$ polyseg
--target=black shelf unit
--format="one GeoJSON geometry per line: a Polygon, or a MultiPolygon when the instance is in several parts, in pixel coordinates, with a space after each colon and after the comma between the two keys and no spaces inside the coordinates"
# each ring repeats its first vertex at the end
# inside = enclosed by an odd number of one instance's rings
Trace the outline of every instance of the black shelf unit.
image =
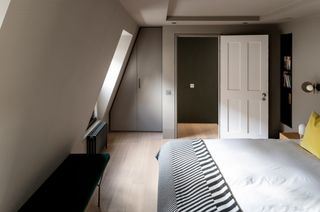
{"type": "Polygon", "coordinates": [[[280,38],[280,65],[281,63],[280,70],[280,77],[281,81],[280,88],[280,98],[281,108],[280,112],[281,112],[280,118],[282,123],[290,127],[292,127],[292,33],[288,33],[290,34],[282,34],[280,38]]]}

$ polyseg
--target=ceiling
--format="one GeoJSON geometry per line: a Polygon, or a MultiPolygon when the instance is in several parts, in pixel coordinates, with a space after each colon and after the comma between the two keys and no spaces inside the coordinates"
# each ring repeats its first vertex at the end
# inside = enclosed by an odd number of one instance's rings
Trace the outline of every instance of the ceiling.
{"type": "Polygon", "coordinates": [[[142,26],[154,26],[174,24],[241,24],[245,22],[250,23],[279,23],[289,21],[293,19],[320,12],[320,0],[119,0],[124,7],[135,20],[142,26]]]}

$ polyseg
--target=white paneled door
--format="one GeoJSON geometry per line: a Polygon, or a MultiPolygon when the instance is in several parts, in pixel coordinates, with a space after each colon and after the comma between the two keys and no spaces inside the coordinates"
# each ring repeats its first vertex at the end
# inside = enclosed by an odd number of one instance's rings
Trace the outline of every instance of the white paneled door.
{"type": "Polygon", "coordinates": [[[268,138],[268,35],[240,35],[238,36],[221,36],[220,49],[221,47],[220,57],[221,61],[220,84],[220,138],[268,138]]]}

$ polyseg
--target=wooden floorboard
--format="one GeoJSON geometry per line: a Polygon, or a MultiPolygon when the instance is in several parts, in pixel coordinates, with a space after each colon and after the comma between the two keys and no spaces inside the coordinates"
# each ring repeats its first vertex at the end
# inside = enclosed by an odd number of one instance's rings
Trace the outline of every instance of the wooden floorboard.
{"type": "MultiPolygon", "coordinates": [[[[158,173],[158,164],[155,156],[163,143],[169,141],[162,139],[162,133],[147,133],[133,132],[127,133],[119,132],[108,134],[108,144],[107,151],[111,156],[110,160],[106,169],[102,183],[101,196],[101,209],[99,210],[97,206],[97,193],[96,191],[86,211],[91,212],[157,212],[157,195],[158,173]]],[[[185,124],[179,126],[180,132],[180,137],[184,139],[189,138],[213,138],[217,137],[216,130],[218,126],[214,125],[185,124]]]]}
{"type": "MultiPolygon", "coordinates": [[[[144,211],[157,212],[157,193],[158,171],[158,165],[155,156],[159,150],[161,145],[166,142],[162,137],[162,133],[110,133],[108,136],[108,145],[107,152],[110,152],[111,157],[107,167],[105,173],[102,183],[101,198],[101,211],[120,212],[139,212],[144,211]]],[[[99,211],[96,205],[96,194],[95,194],[87,210],[87,211],[92,212],[99,211]]]]}
{"type": "Polygon", "coordinates": [[[194,139],[201,138],[205,139],[205,138],[209,139],[213,139],[218,138],[218,124],[210,123],[179,123],[177,127],[177,130],[178,138],[183,138],[194,139]]]}

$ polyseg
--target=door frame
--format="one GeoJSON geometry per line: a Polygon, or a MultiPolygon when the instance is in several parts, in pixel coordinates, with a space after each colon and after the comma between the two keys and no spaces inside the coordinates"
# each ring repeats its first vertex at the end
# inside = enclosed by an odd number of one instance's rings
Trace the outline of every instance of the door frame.
{"type": "Polygon", "coordinates": [[[178,52],[177,50],[178,46],[178,42],[177,42],[179,37],[210,37],[217,38],[218,40],[218,138],[220,138],[220,87],[220,70],[221,72],[220,63],[220,41],[221,35],[213,33],[207,33],[209,34],[203,33],[199,34],[191,33],[175,33],[174,38],[174,95],[174,138],[178,138],[178,133],[177,110],[177,101],[178,95],[177,90],[178,84],[177,63],[177,56],[178,52]]]}

